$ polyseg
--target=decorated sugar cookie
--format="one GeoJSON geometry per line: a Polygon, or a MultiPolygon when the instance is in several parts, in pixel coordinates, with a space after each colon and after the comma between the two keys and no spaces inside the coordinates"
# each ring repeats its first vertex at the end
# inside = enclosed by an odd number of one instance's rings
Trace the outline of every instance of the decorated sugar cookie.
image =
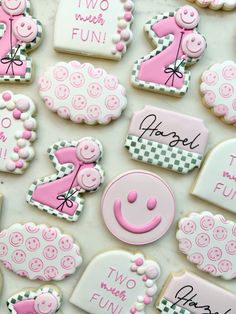
{"type": "Polygon", "coordinates": [[[138,170],[128,172],[124,173],[116,178],[109,184],[104,193],[102,199],[102,210],[105,223],[110,232],[119,239],[124,242],[135,245],[141,245],[154,242],[163,236],[169,229],[173,222],[175,215],[175,202],[173,194],[170,188],[165,181],[154,173],[138,170]]]}
{"type": "Polygon", "coordinates": [[[204,72],[201,79],[202,81],[200,88],[201,92],[203,96],[203,101],[207,108],[211,109],[214,114],[218,117],[222,118],[225,123],[232,124],[236,126],[236,64],[231,61],[226,61],[221,64],[217,64],[213,65],[210,69],[204,72]]]}
{"type": "Polygon", "coordinates": [[[236,8],[236,0],[188,0],[188,1],[197,3],[200,7],[209,7],[210,9],[217,10],[222,9],[228,11],[232,10],[236,8]]]}
{"type": "Polygon", "coordinates": [[[170,275],[163,289],[158,298],[156,306],[160,313],[164,314],[168,313],[183,314],[195,314],[212,313],[233,314],[236,310],[236,297],[234,294],[227,291],[217,285],[215,285],[192,273],[185,271],[178,273],[174,273],[170,275]]]}
{"type": "Polygon", "coordinates": [[[55,23],[54,46],[56,50],[109,59],[120,60],[127,50],[128,46],[132,40],[132,36],[131,25],[133,21],[133,16],[134,4],[133,0],[69,0],[61,0],[59,5],[55,23]]]}
{"type": "Polygon", "coordinates": [[[84,200],[81,196],[82,193],[96,191],[103,182],[103,172],[98,163],[102,156],[103,152],[101,143],[93,138],[84,138],[78,141],[63,141],[56,143],[48,149],[49,157],[58,173],[53,175],[40,179],[33,183],[29,189],[27,196],[27,202],[48,213],[58,217],[66,219],[69,221],[74,221],[78,220],[84,204],[84,200]]]}
{"type": "Polygon", "coordinates": [[[66,277],[74,273],[81,264],[82,260],[79,246],[75,244],[73,239],[68,235],[62,234],[60,230],[56,228],[43,225],[36,225],[33,223],[27,223],[25,224],[15,224],[0,233],[0,260],[6,268],[14,272],[18,275],[32,280],[51,281],[51,280],[60,281],[66,277]]]}
{"type": "Polygon", "coordinates": [[[209,154],[203,166],[195,184],[192,191],[192,194],[198,197],[223,208],[236,213],[236,139],[232,138],[221,143],[216,146],[209,154]]]}
{"type": "Polygon", "coordinates": [[[40,42],[42,35],[42,28],[41,23],[30,15],[30,0],[0,0],[0,17],[2,25],[4,25],[4,30],[0,39],[0,82],[28,82],[31,80],[32,72],[32,60],[27,55],[28,51],[34,49],[40,42]]]}
{"type": "Polygon", "coordinates": [[[8,172],[16,174],[22,174],[26,169],[34,156],[34,150],[32,144],[36,137],[36,121],[33,117],[35,113],[35,106],[32,100],[27,96],[19,94],[15,95],[9,91],[4,91],[0,96],[0,171],[4,172],[8,172]]]}
{"type": "Polygon", "coordinates": [[[192,213],[189,217],[181,219],[179,223],[179,229],[176,236],[179,243],[179,248],[183,253],[187,255],[187,259],[201,270],[217,277],[221,277],[227,280],[236,279],[236,224],[232,221],[227,220],[221,215],[214,215],[209,212],[203,212],[201,213],[192,213]]]}
{"type": "Polygon", "coordinates": [[[166,110],[150,106],[147,106],[143,109],[135,113],[132,118],[126,140],[125,146],[131,154],[133,159],[158,166],[175,171],[182,174],[186,174],[195,168],[199,168],[205,151],[208,139],[208,131],[204,125],[203,120],[166,110]]]}
{"type": "Polygon", "coordinates": [[[156,282],[160,275],[160,269],[158,264],[154,261],[145,259],[142,254],[132,254],[126,251],[119,250],[103,253],[94,258],[87,268],[82,276],[70,299],[71,303],[85,311],[91,314],[115,313],[123,314],[132,313],[130,314],[146,313],[145,308],[152,303],[152,299],[157,291],[156,282]]]}
{"type": "Polygon", "coordinates": [[[7,306],[9,310],[12,314],[53,314],[57,313],[61,306],[61,300],[62,296],[58,289],[53,286],[44,286],[37,290],[29,289],[16,294],[9,298],[7,302],[7,306]]]}
{"type": "Polygon", "coordinates": [[[52,111],[57,113],[62,118],[69,119],[76,123],[85,123],[90,125],[97,124],[107,124],[113,120],[119,118],[122,112],[126,107],[127,101],[125,88],[119,84],[117,77],[106,73],[106,71],[100,68],[96,68],[91,64],[88,63],[82,64],[77,61],[73,61],[69,63],[60,62],[46,71],[39,81],[39,90],[41,98],[43,99],[46,106],[52,111]]]}
{"type": "Polygon", "coordinates": [[[155,17],[146,24],[144,28],[146,34],[156,48],[156,49],[146,56],[137,61],[134,66],[132,76],[132,83],[135,87],[155,92],[167,94],[175,96],[182,96],[187,92],[190,81],[190,71],[186,70],[187,67],[196,63],[202,56],[206,48],[206,42],[204,37],[198,33],[198,25],[200,18],[198,11],[191,6],[186,5],[173,12],[166,12],[155,17]]]}

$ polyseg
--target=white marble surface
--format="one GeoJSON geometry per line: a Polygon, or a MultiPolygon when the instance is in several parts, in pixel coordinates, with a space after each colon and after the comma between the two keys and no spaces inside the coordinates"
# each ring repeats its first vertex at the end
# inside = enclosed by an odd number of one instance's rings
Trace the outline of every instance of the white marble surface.
{"type": "MultiPolygon", "coordinates": [[[[178,251],[175,235],[178,218],[192,211],[210,210],[214,213],[222,213],[229,219],[236,219],[235,215],[192,197],[189,193],[190,188],[197,175],[197,171],[185,176],[178,175],[162,169],[157,168],[133,161],[123,146],[130,118],[135,110],[141,109],[145,104],[157,106],[204,118],[206,124],[210,131],[209,149],[222,140],[235,136],[235,128],[225,125],[203,107],[199,93],[199,79],[202,72],[211,64],[229,59],[235,60],[236,32],[236,12],[214,12],[207,9],[200,9],[201,17],[200,30],[207,37],[208,49],[203,59],[196,65],[192,67],[192,78],[190,90],[182,100],[134,89],[130,85],[130,75],[132,66],[135,60],[149,52],[152,48],[144,36],[142,29],[145,22],[156,14],[168,10],[173,10],[187,2],[183,0],[136,0],[136,18],[133,26],[134,40],[123,60],[119,63],[108,61],[73,56],[68,54],[56,53],[53,49],[53,26],[58,0],[49,1],[45,0],[32,0],[34,15],[41,20],[44,26],[44,40],[41,45],[32,55],[35,65],[36,78],[32,85],[1,85],[1,91],[9,87],[15,93],[20,92],[32,97],[37,105],[38,111],[38,139],[35,145],[37,156],[24,176],[0,174],[0,190],[4,195],[4,202],[1,219],[1,228],[5,228],[16,222],[25,222],[30,221],[58,226],[66,233],[72,234],[80,243],[84,260],[83,266],[75,275],[58,284],[64,295],[64,300],[62,310],[64,314],[84,313],[79,309],[74,307],[67,302],[73,289],[89,261],[98,253],[110,249],[124,248],[133,251],[141,251],[159,262],[162,268],[162,274],[158,282],[158,289],[162,286],[169,272],[186,268],[194,271],[209,280],[236,293],[236,283],[224,281],[199,272],[196,268],[186,261],[185,256],[178,251]],[[116,73],[123,84],[127,87],[129,102],[128,107],[121,119],[105,127],[91,127],[76,125],[61,119],[56,115],[48,111],[38,96],[36,81],[39,75],[49,66],[61,60],[69,61],[75,59],[92,62],[97,66],[103,67],[110,72],[116,73]],[[165,237],[154,244],[136,248],[125,244],[117,240],[108,232],[102,220],[100,206],[100,201],[103,190],[112,178],[125,171],[136,168],[150,170],[162,176],[172,187],[176,196],[177,208],[177,214],[174,225],[165,237]],[[60,139],[72,139],[90,135],[96,137],[103,142],[105,154],[102,163],[106,173],[105,183],[99,192],[86,196],[86,206],[79,222],[73,224],[57,219],[38,210],[26,204],[25,197],[29,184],[37,178],[55,172],[46,155],[47,147],[60,139]]],[[[32,282],[18,277],[1,266],[4,277],[4,288],[0,300],[0,314],[8,313],[5,303],[8,297],[26,287],[38,287],[41,282],[32,282]]],[[[151,307],[147,310],[148,314],[158,313],[151,307]]]]}

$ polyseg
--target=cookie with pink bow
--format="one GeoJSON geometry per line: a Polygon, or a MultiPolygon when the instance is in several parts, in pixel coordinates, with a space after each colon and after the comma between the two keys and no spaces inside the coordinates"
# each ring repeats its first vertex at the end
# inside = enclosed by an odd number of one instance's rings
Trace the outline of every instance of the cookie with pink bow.
{"type": "Polygon", "coordinates": [[[97,190],[103,182],[104,178],[103,171],[99,164],[100,159],[102,158],[103,152],[102,144],[99,141],[92,138],[83,138],[78,141],[60,141],[51,146],[48,150],[49,157],[56,169],[57,173],[34,182],[30,187],[27,196],[27,202],[43,211],[58,217],[63,218],[69,221],[74,221],[78,220],[84,205],[84,200],[80,195],[86,192],[93,192],[97,190]]]}

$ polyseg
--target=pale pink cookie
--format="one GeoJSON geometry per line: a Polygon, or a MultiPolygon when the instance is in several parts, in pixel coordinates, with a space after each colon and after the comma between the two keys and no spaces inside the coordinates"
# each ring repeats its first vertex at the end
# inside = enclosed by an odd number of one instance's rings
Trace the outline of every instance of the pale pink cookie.
{"type": "Polygon", "coordinates": [[[175,200],[172,192],[170,188],[164,180],[155,174],[150,172],[139,170],[136,170],[124,173],[113,180],[108,186],[103,194],[101,206],[102,206],[103,218],[107,227],[112,234],[119,239],[124,242],[135,245],[141,245],[151,243],[159,239],[167,233],[173,222],[175,215],[175,200]]]}
{"type": "Polygon", "coordinates": [[[16,294],[9,298],[7,302],[7,306],[9,310],[12,314],[55,314],[60,309],[62,300],[62,296],[60,291],[56,287],[49,285],[51,286],[44,286],[37,290],[33,289],[28,289],[20,292],[16,294]]]}
{"type": "Polygon", "coordinates": [[[1,144],[0,151],[0,171],[13,173],[16,174],[22,174],[26,169],[34,156],[34,151],[32,144],[36,138],[36,128],[37,126],[36,121],[33,117],[35,114],[36,109],[32,100],[27,96],[19,94],[15,95],[9,91],[4,91],[0,96],[0,140],[1,144]]]}
{"type": "Polygon", "coordinates": [[[127,50],[128,45],[131,43],[133,35],[132,36],[131,26],[134,18],[133,14],[134,8],[134,4],[133,0],[110,0],[89,1],[85,0],[73,1],[61,0],[59,5],[55,23],[54,42],[54,46],[56,50],[96,57],[116,60],[120,60],[127,50]]]}
{"type": "Polygon", "coordinates": [[[95,68],[92,64],[87,63],[81,64],[77,61],[73,61],[68,63],[61,62],[50,68],[43,75],[39,80],[39,92],[41,97],[44,101],[46,106],[52,111],[57,113],[61,118],[69,119],[76,123],[85,123],[90,125],[97,124],[107,124],[114,120],[119,118],[122,112],[126,107],[127,101],[125,88],[119,84],[117,77],[109,74],[104,70],[99,68],[95,68]]]}
{"type": "Polygon", "coordinates": [[[217,277],[221,277],[226,280],[235,279],[236,269],[236,237],[233,231],[234,225],[234,221],[226,221],[224,217],[220,215],[214,215],[209,212],[202,212],[201,214],[193,213],[187,218],[180,219],[179,228],[176,235],[177,239],[180,243],[179,247],[182,252],[187,255],[187,259],[201,270],[217,277]],[[191,243],[191,247],[186,241],[186,246],[183,246],[183,240],[187,240],[191,243]]]}
{"type": "Polygon", "coordinates": [[[23,225],[19,224],[15,224],[0,233],[0,260],[6,268],[14,272],[19,276],[26,277],[32,280],[50,281],[52,280],[59,281],[72,274],[76,271],[76,268],[80,266],[82,262],[79,246],[75,244],[73,239],[70,236],[62,234],[60,230],[56,228],[43,225],[36,225],[33,223],[27,223],[23,225]]]}
{"type": "Polygon", "coordinates": [[[155,261],[145,259],[142,254],[132,254],[123,250],[116,250],[103,253],[94,258],[89,265],[82,276],[70,299],[71,303],[85,311],[91,314],[101,314],[108,313],[131,314],[146,313],[146,306],[150,305],[157,291],[156,282],[160,275],[160,270],[159,266],[155,261]]]}
{"type": "Polygon", "coordinates": [[[203,101],[206,106],[212,110],[215,115],[223,120],[223,122],[236,126],[236,64],[231,61],[226,61],[221,64],[215,64],[202,74],[202,82],[200,88],[201,92],[203,96],[203,101]]]}
{"type": "Polygon", "coordinates": [[[236,154],[235,150],[236,144],[236,139],[233,138],[220,143],[214,148],[210,151],[203,165],[191,192],[194,195],[198,197],[234,213],[236,213],[236,154]]]}
{"type": "Polygon", "coordinates": [[[209,7],[210,9],[217,10],[222,9],[226,11],[228,11],[232,10],[236,8],[236,0],[189,0],[187,1],[194,2],[200,6],[201,7],[209,7]]]}

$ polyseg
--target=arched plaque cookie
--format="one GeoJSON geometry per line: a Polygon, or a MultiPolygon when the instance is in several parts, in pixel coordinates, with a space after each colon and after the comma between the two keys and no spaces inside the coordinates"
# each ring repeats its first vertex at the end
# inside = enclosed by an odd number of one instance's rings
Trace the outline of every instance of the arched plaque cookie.
{"type": "Polygon", "coordinates": [[[32,60],[27,56],[27,52],[35,48],[40,42],[42,35],[42,28],[41,23],[30,15],[30,0],[0,0],[0,15],[1,25],[5,25],[4,30],[0,39],[0,82],[28,82],[31,80],[32,72],[32,60]]]}
{"type": "Polygon", "coordinates": [[[66,0],[61,0],[59,4],[55,25],[54,42],[54,46],[56,50],[109,59],[120,60],[125,53],[132,39],[131,25],[133,21],[133,16],[134,4],[132,0],[70,0],[69,2],[66,0]]]}
{"type": "Polygon", "coordinates": [[[221,143],[216,146],[209,154],[206,159],[194,186],[192,192],[192,194],[198,197],[223,208],[236,213],[236,139],[232,138],[221,143]]]}
{"type": "Polygon", "coordinates": [[[0,171],[13,173],[16,174],[22,174],[26,169],[34,156],[34,150],[31,143],[36,139],[36,121],[33,117],[35,113],[35,106],[32,100],[27,96],[19,94],[15,95],[8,91],[4,91],[0,96],[0,167],[0,171]]]}
{"type": "Polygon", "coordinates": [[[195,168],[200,168],[208,140],[208,131],[204,125],[203,120],[198,119],[193,117],[170,111],[150,106],[146,106],[143,110],[137,112],[133,115],[126,140],[125,146],[131,154],[133,159],[168,169],[183,174],[185,174],[191,171],[195,168]]]}
{"type": "Polygon", "coordinates": [[[160,269],[158,264],[154,261],[145,259],[142,254],[132,254],[126,251],[119,250],[103,253],[94,258],[85,271],[81,278],[70,299],[70,302],[87,312],[93,314],[115,313],[124,314],[130,313],[131,314],[146,313],[145,309],[152,301],[153,297],[157,291],[156,282],[160,275],[160,269]]]}
{"type": "Polygon", "coordinates": [[[210,9],[217,10],[222,9],[226,11],[228,11],[232,10],[236,8],[236,0],[189,0],[187,1],[194,2],[200,6],[201,7],[209,7],[210,9]]]}

